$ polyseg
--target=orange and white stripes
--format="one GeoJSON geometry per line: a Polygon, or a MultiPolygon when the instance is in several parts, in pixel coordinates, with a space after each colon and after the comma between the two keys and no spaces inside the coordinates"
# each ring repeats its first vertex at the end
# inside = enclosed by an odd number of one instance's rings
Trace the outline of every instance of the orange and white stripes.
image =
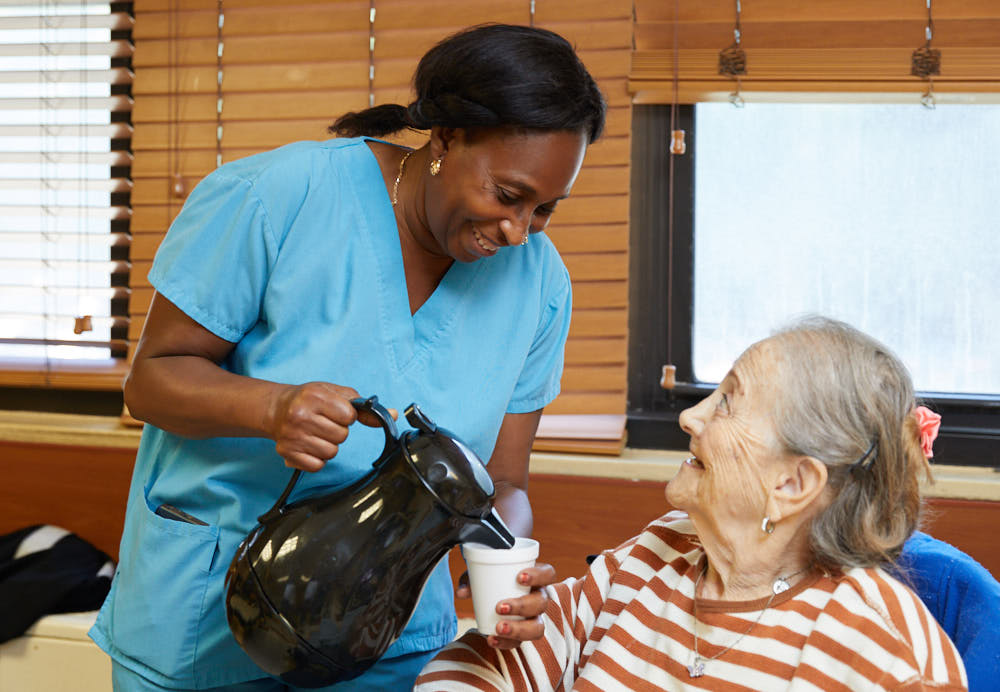
{"type": "Polygon", "coordinates": [[[485,645],[485,638],[473,630],[442,651],[424,670],[415,689],[421,692],[472,690],[820,690],[967,689],[964,667],[956,650],[916,595],[880,569],[853,569],[838,575],[813,574],[776,598],[762,615],[767,598],[743,603],[698,599],[698,653],[707,660],[736,641],[736,646],[706,664],[703,677],[690,678],[687,668],[694,658],[694,585],[704,554],[685,515],[674,512],[650,524],[639,536],[596,559],[585,576],[548,587],[550,602],[544,618],[545,637],[510,651],[496,651],[485,645]],[[739,637],[760,616],[758,623],[743,637],[739,637]]]}

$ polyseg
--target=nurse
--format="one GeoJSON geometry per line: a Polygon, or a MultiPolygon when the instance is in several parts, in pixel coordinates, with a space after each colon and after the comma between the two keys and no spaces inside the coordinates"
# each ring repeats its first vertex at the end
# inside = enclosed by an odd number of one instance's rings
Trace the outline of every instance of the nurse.
{"type": "MultiPolygon", "coordinates": [[[[350,399],[374,394],[394,409],[414,402],[486,459],[497,490],[497,508],[515,535],[530,535],[533,519],[527,493],[528,457],[542,410],[558,393],[571,308],[570,278],[552,242],[542,233],[559,203],[569,195],[588,147],[603,130],[606,105],[594,81],[565,39],[543,29],[487,24],[449,37],[423,56],[414,78],[416,100],[407,106],[385,105],[342,116],[329,129],[340,137],[321,142],[302,142],[226,164],[197,185],[163,241],[148,277],[156,290],[125,386],[125,400],[133,415],[147,422],[135,464],[117,575],[90,636],[112,657],[115,690],[212,689],[269,691],[288,689],[255,666],[230,635],[225,616],[224,575],[237,546],[286,486],[292,468],[306,470],[289,501],[344,485],[366,474],[385,441],[376,420],[358,419],[350,399]],[[428,131],[427,142],[414,151],[377,139],[406,128],[428,131]]],[[[452,585],[446,563],[433,572],[410,624],[378,664],[359,678],[331,690],[409,690],[426,660],[456,635],[452,585]]],[[[502,624],[489,645],[506,649],[542,635],[543,586],[555,579],[552,568],[542,565],[525,573],[533,593],[502,606],[529,619],[502,624]]]]}

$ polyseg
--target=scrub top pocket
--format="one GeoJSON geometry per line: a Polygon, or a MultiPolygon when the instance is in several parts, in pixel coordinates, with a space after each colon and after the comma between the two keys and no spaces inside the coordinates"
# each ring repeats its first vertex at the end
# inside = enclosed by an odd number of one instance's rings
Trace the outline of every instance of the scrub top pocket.
{"type": "Polygon", "coordinates": [[[194,524],[157,515],[147,496],[144,511],[137,513],[132,529],[138,550],[131,551],[130,560],[120,565],[115,578],[115,605],[110,619],[115,644],[124,655],[170,678],[184,679],[192,676],[199,635],[198,624],[202,619],[210,572],[217,555],[219,530],[216,526],[194,524]]]}

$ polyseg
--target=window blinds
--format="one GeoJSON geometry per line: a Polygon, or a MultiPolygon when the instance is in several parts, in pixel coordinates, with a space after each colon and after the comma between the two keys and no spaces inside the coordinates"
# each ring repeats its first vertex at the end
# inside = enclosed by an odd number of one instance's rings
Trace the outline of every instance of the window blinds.
{"type": "MultiPolygon", "coordinates": [[[[420,56],[438,40],[467,26],[490,21],[529,24],[531,3],[490,0],[385,0],[297,1],[282,5],[254,0],[136,0],[135,167],[130,338],[137,339],[153,292],[145,279],[159,242],[184,200],[172,195],[172,178],[179,173],[188,191],[214,167],[217,144],[225,162],[301,139],[326,139],[326,127],[341,113],[368,107],[371,64],[374,104],[411,101],[410,79],[420,56]],[[218,17],[220,6],[224,16],[222,32],[222,88],[217,95],[218,17]],[[221,141],[217,142],[216,108],[221,94],[221,141]]],[[[623,439],[626,385],[629,175],[631,103],[626,84],[632,36],[631,2],[620,0],[548,0],[536,3],[535,24],[561,33],[573,42],[610,102],[606,135],[590,149],[570,199],[561,203],[548,232],[562,254],[573,280],[574,309],[561,396],[546,409],[547,414],[616,416],[617,425],[568,425],[548,426],[557,437],[581,438],[578,449],[597,439],[602,452],[619,450],[623,439]]],[[[422,135],[409,133],[396,139],[403,144],[422,145],[422,135]]]]}
{"type": "MultiPolygon", "coordinates": [[[[921,0],[847,0],[835,3],[774,0],[767,2],[742,2],[740,43],[746,54],[746,74],[741,81],[741,91],[752,98],[793,100],[788,94],[813,94],[807,98],[830,98],[829,94],[862,94],[863,98],[918,103],[928,84],[911,73],[911,54],[924,44],[929,4],[921,0]]],[[[736,13],[734,0],[636,0],[635,49],[629,74],[629,86],[636,103],[671,103],[674,95],[674,18],[676,14],[678,99],[682,103],[727,99],[735,81],[719,74],[719,52],[733,43],[736,13]]],[[[992,0],[970,0],[963,2],[933,1],[933,48],[941,50],[940,74],[933,77],[933,90],[946,102],[949,93],[977,94],[974,100],[995,102],[1000,88],[1000,4],[992,0]]]]}
{"type": "Polygon", "coordinates": [[[114,363],[126,355],[129,266],[129,181],[131,17],[129,3],[111,3],[90,0],[0,2],[0,359],[4,383],[40,386],[65,384],[66,363],[94,365],[76,385],[83,387],[119,386],[120,370],[114,363]]]}

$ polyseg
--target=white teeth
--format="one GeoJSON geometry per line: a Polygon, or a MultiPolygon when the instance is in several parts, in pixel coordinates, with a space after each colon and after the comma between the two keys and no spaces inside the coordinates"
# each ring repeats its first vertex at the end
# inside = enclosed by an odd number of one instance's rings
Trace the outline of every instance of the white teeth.
{"type": "Polygon", "coordinates": [[[481,248],[488,252],[494,252],[498,249],[489,243],[479,232],[478,230],[474,228],[474,236],[477,242],[481,248]]]}

